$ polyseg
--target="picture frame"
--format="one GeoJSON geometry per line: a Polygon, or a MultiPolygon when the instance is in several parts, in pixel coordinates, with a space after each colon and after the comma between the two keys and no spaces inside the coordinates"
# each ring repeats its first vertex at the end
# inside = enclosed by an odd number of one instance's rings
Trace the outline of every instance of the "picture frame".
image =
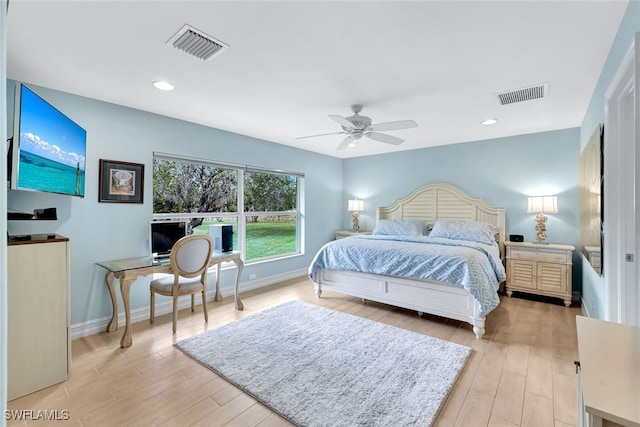
{"type": "Polygon", "coordinates": [[[99,202],[126,203],[143,203],[144,181],[144,164],[112,160],[104,159],[100,159],[99,164],[99,202]]]}

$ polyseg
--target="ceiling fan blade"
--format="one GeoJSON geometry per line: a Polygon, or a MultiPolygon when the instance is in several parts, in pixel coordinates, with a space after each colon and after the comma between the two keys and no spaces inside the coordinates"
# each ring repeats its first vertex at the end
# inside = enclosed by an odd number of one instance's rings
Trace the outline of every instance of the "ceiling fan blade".
{"type": "Polygon", "coordinates": [[[345,134],[348,132],[334,132],[330,133],[322,134],[312,135],[300,137],[294,138],[297,139],[301,139],[317,137],[331,135],[341,134],[345,134]]]}
{"type": "Polygon", "coordinates": [[[371,139],[381,142],[389,144],[398,145],[405,141],[404,140],[400,138],[393,136],[381,133],[373,132],[369,132],[364,135],[371,139]]]}
{"type": "Polygon", "coordinates": [[[373,124],[370,126],[371,130],[376,131],[385,131],[405,129],[419,126],[414,120],[403,120],[401,121],[396,121],[373,124]]]}
{"type": "Polygon", "coordinates": [[[345,149],[351,144],[353,140],[351,136],[349,135],[339,144],[336,150],[339,151],[341,151],[345,149]]]}
{"type": "Polygon", "coordinates": [[[353,123],[349,122],[346,118],[336,115],[329,115],[329,117],[345,128],[353,128],[355,127],[353,123]]]}

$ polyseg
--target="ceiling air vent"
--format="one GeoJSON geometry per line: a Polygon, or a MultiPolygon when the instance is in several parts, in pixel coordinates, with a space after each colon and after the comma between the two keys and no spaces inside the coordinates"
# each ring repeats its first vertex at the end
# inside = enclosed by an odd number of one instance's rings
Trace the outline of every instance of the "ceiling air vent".
{"type": "Polygon", "coordinates": [[[501,105],[505,105],[520,102],[542,98],[548,95],[548,83],[538,85],[500,93],[497,94],[497,95],[501,105]]]}
{"type": "Polygon", "coordinates": [[[197,58],[204,60],[208,60],[228,47],[226,44],[186,24],[173,36],[167,41],[167,45],[174,47],[197,58]]]}

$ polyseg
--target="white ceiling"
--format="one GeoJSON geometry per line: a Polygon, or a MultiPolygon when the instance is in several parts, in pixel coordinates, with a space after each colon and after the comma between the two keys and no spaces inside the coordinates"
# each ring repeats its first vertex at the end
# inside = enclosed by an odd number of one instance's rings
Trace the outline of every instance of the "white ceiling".
{"type": "Polygon", "coordinates": [[[10,0],[8,19],[7,78],[122,105],[325,154],[344,158],[580,126],[628,1],[355,1],[95,1],[56,1],[10,0]],[[327,115],[350,116],[350,104],[363,103],[363,114],[371,117],[374,123],[410,119],[417,121],[417,128],[387,132],[406,141],[398,147],[363,138],[355,148],[335,152],[344,135],[333,135],[299,140],[295,137],[341,131],[340,126],[327,115]],[[231,46],[210,61],[199,60],[165,44],[185,23],[231,46]],[[549,94],[547,98],[500,106],[496,93],[549,82],[549,94]],[[168,80],[177,87],[171,92],[162,92],[152,87],[153,80],[168,80]],[[498,125],[481,126],[481,120],[498,117],[498,125]]]}

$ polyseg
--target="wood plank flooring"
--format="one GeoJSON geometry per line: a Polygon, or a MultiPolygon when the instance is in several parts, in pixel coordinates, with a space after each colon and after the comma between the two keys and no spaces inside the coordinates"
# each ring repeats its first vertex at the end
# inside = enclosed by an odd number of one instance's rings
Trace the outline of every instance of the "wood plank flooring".
{"type": "Polygon", "coordinates": [[[556,303],[501,296],[502,304],[487,317],[485,338],[477,340],[468,324],[427,315],[421,318],[414,312],[372,302],[362,303],[360,299],[325,291],[319,300],[314,296],[312,283],[305,277],[265,288],[242,293],[245,311],[235,311],[232,296],[209,304],[209,323],[205,325],[200,305],[193,314],[187,309],[179,313],[176,336],[171,335],[171,314],[157,317],[154,326],[145,321],[133,324],[133,346],[127,349],[119,348],[122,327],[115,333],[102,333],[74,340],[71,374],[68,381],[10,402],[8,411],[31,410],[34,419],[40,411],[57,411],[57,416],[68,420],[7,420],[7,426],[81,426],[85,427],[116,426],[219,426],[266,427],[291,425],[287,421],[172,346],[175,342],[244,317],[291,299],[297,299],[472,347],[474,351],[438,416],[435,426],[553,426],[577,426],[576,376],[573,363],[577,356],[575,316],[581,314],[579,306],[566,308],[559,299],[556,303]]]}

